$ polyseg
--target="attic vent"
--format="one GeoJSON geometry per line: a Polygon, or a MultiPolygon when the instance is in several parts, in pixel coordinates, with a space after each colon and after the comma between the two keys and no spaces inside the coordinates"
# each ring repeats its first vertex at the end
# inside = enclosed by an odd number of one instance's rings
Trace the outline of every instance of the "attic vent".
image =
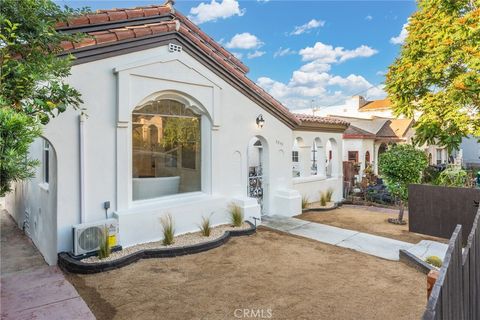
{"type": "Polygon", "coordinates": [[[182,52],[182,47],[180,45],[172,44],[174,43],[169,43],[168,48],[170,53],[171,52],[182,52]]]}

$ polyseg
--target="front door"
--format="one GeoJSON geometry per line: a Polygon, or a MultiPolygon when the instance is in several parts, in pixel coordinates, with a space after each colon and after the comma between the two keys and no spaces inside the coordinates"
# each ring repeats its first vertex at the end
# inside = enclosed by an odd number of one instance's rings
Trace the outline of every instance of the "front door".
{"type": "Polygon", "coordinates": [[[264,147],[261,142],[258,138],[253,138],[249,144],[248,157],[248,178],[247,193],[249,197],[257,199],[258,202],[261,207],[261,211],[262,215],[265,214],[264,196],[265,192],[265,187],[264,183],[265,179],[264,164],[264,147]]]}

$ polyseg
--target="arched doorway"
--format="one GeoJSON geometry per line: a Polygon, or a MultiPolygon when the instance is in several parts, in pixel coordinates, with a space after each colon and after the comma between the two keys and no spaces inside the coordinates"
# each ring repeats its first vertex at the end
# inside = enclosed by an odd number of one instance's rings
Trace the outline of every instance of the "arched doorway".
{"type": "Polygon", "coordinates": [[[247,188],[247,193],[248,197],[255,198],[261,207],[262,216],[268,213],[268,145],[266,140],[263,137],[258,136],[251,138],[248,144],[247,155],[247,161],[248,165],[247,170],[248,175],[247,188]]]}
{"type": "Polygon", "coordinates": [[[325,153],[326,159],[326,176],[328,177],[332,177],[337,176],[339,172],[338,157],[337,143],[335,139],[331,138],[327,141],[325,151],[327,152],[325,153]]]}

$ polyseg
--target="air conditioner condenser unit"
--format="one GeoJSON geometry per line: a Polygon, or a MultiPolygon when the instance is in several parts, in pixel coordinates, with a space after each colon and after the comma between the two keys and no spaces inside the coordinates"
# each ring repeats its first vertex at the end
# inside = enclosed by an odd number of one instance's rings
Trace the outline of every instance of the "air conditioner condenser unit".
{"type": "Polygon", "coordinates": [[[82,255],[99,250],[102,239],[104,239],[104,233],[106,229],[108,232],[108,240],[111,248],[118,244],[118,236],[119,232],[118,227],[118,221],[115,219],[109,219],[103,220],[97,222],[80,224],[73,226],[73,238],[74,242],[73,246],[74,255],[82,255]]]}

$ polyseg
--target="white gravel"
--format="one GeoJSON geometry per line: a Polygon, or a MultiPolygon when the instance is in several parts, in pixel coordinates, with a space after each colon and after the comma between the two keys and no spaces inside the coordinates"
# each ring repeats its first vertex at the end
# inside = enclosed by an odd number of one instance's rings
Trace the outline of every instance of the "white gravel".
{"type": "Polygon", "coordinates": [[[251,228],[248,223],[244,222],[241,227],[234,227],[230,225],[222,225],[214,227],[211,230],[210,236],[208,237],[203,236],[200,231],[192,233],[188,233],[177,236],[175,236],[173,244],[166,246],[160,241],[140,244],[123,249],[123,250],[111,253],[109,257],[101,260],[96,256],[89,257],[81,260],[81,262],[88,263],[96,263],[100,262],[113,261],[141,250],[150,249],[158,249],[171,248],[195,245],[196,244],[207,242],[220,238],[226,231],[235,230],[243,230],[251,228]]]}

